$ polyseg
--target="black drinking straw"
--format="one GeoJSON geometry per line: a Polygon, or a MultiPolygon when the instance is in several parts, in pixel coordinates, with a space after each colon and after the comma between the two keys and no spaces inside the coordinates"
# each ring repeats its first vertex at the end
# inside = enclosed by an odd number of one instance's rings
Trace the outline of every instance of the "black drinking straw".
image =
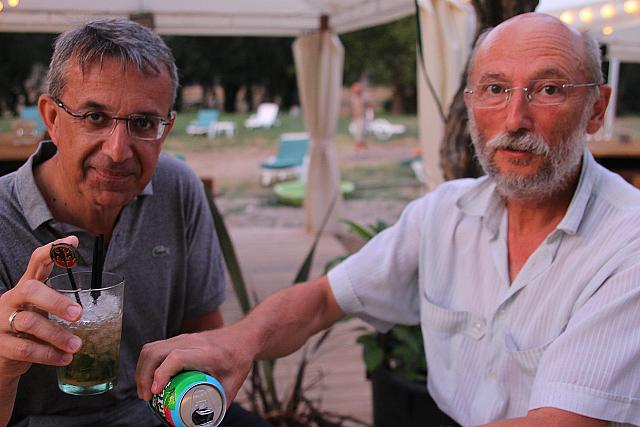
{"type": "MultiPolygon", "coordinates": [[[[102,275],[104,260],[104,236],[105,235],[101,234],[95,237],[94,243],[91,284],[91,289],[100,289],[102,286],[102,275]]],[[[93,299],[95,305],[97,299],[100,295],[100,291],[92,291],[91,294],[93,299]]]]}
{"type": "MultiPolygon", "coordinates": [[[[82,307],[82,305],[78,292],[78,288],[76,284],[72,273],[71,268],[67,267],[65,269],[68,275],[69,280],[72,287],[75,292],[74,293],[75,298],[78,304],[82,307]]],[[[65,264],[66,266],[67,264],[67,259],[65,251],[61,251],[61,255],[65,264]]]]}

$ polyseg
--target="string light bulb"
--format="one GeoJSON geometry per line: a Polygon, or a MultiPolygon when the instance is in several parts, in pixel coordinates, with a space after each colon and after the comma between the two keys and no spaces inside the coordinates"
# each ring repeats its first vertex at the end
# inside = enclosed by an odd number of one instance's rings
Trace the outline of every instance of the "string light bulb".
{"type": "Polygon", "coordinates": [[[612,34],[613,34],[614,30],[612,26],[606,26],[602,28],[602,34],[608,36],[612,34]]]}
{"type": "Polygon", "coordinates": [[[569,25],[573,23],[574,19],[573,14],[569,11],[565,11],[560,15],[560,19],[565,23],[569,25]]]}
{"type": "Polygon", "coordinates": [[[611,4],[604,4],[600,9],[600,14],[604,19],[608,19],[612,18],[615,14],[615,7],[611,4]]]}
{"type": "Polygon", "coordinates": [[[2,12],[4,8],[4,5],[2,1],[0,1],[0,12],[2,12]]]}
{"type": "Polygon", "coordinates": [[[629,14],[633,14],[637,13],[640,9],[640,5],[637,0],[626,0],[623,6],[624,11],[629,14]]]}
{"type": "Polygon", "coordinates": [[[591,23],[594,17],[594,14],[592,9],[587,7],[580,10],[578,15],[580,20],[585,23],[591,23]]]}
{"type": "Polygon", "coordinates": [[[10,7],[14,7],[18,6],[19,2],[19,0],[8,0],[7,2],[10,7]]]}

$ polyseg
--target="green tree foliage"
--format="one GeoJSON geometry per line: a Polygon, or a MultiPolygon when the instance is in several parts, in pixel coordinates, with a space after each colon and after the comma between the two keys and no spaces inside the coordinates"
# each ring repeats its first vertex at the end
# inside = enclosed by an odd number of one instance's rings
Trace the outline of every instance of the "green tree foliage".
{"type": "Polygon", "coordinates": [[[364,77],[373,84],[388,85],[393,88],[393,98],[391,108],[392,112],[415,112],[416,86],[416,28],[415,15],[391,23],[365,29],[342,35],[341,39],[345,49],[345,83],[350,84],[364,77]]]}
{"type": "Polygon", "coordinates": [[[18,103],[22,97],[26,103],[34,104],[37,100],[30,96],[26,84],[36,64],[40,64],[44,67],[48,66],[52,50],[52,45],[55,35],[46,34],[0,33],[0,78],[0,114],[7,108],[12,114],[17,115],[18,103]]]}
{"type": "Polygon", "coordinates": [[[235,95],[242,86],[249,88],[253,85],[265,86],[267,99],[280,98],[284,108],[296,102],[297,87],[291,47],[293,38],[220,37],[193,37],[174,36],[164,38],[173,51],[178,65],[182,84],[200,84],[206,92],[211,90],[217,81],[225,90],[225,110],[234,111],[235,95]]]}

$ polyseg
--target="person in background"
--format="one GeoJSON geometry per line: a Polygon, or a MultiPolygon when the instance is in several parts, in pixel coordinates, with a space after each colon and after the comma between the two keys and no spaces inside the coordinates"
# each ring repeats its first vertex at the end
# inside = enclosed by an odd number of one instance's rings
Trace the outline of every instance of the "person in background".
{"type": "MultiPolygon", "coordinates": [[[[217,238],[201,181],[185,163],[161,153],[162,145],[174,124],[176,113],[172,110],[178,85],[177,69],[172,54],[158,34],[129,20],[110,19],[94,21],[58,36],[47,78],[48,92],[40,97],[38,107],[52,140],[42,142],[35,154],[16,172],[0,178],[0,316],[0,378],[0,426],[162,426],[144,401],[137,399],[134,378],[138,354],[145,343],[185,333],[219,328],[224,323],[219,308],[225,297],[224,275],[217,238]],[[69,363],[82,344],[79,338],[46,319],[49,312],[73,322],[80,317],[81,307],[42,283],[52,271],[48,242],[63,242],[77,246],[80,268],[90,269],[94,236],[104,234],[106,246],[105,270],[125,276],[123,326],[117,386],[109,392],[93,396],[70,396],[58,390],[55,368],[69,363]]],[[[233,405],[224,424],[252,426],[266,425],[258,418],[233,405]]]]}
{"type": "Polygon", "coordinates": [[[367,143],[368,129],[370,124],[373,119],[373,104],[369,98],[365,87],[362,82],[357,81],[351,87],[350,99],[351,109],[351,116],[350,131],[354,138],[356,143],[355,148],[357,154],[367,149],[367,143]]]}

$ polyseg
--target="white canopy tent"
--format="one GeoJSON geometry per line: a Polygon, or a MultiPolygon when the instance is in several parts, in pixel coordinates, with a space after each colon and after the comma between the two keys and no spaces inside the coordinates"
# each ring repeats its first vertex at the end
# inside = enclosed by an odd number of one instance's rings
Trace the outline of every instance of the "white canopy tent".
{"type": "Polygon", "coordinates": [[[340,174],[336,159],[334,139],[336,132],[342,85],[344,50],[337,36],[327,31],[321,31],[300,36],[294,43],[293,48],[300,97],[303,108],[305,126],[312,142],[310,159],[314,159],[309,164],[306,182],[307,190],[305,197],[305,225],[308,230],[316,230],[320,228],[326,212],[332,205],[335,197],[335,208],[328,219],[327,225],[333,232],[339,223],[340,201],[340,174]]]}
{"type": "Polygon", "coordinates": [[[423,165],[425,173],[425,185],[430,191],[444,180],[440,164],[440,147],[445,128],[443,117],[448,114],[450,104],[459,87],[461,77],[464,71],[475,31],[475,16],[473,8],[467,3],[460,0],[419,0],[422,42],[424,51],[424,64],[418,64],[417,78],[418,82],[418,110],[421,146],[423,155],[423,165]]]}
{"type": "Polygon", "coordinates": [[[149,13],[153,15],[155,30],[160,34],[191,35],[297,36],[304,32],[318,29],[320,16],[328,16],[331,29],[339,34],[392,21],[414,13],[414,4],[412,0],[203,0],[111,0],[102,2],[81,0],[22,0],[16,8],[6,7],[0,14],[0,32],[60,32],[93,18],[102,17],[128,17],[133,14],[149,13]]]}

